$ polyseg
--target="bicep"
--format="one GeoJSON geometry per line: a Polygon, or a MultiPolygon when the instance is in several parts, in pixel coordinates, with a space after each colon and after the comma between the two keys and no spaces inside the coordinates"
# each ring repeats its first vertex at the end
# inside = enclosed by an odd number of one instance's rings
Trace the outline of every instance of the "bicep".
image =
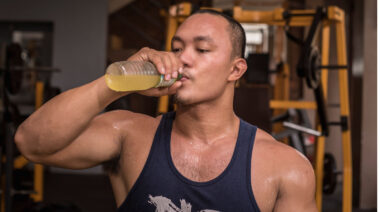
{"type": "Polygon", "coordinates": [[[117,157],[121,150],[122,136],[123,136],[121,130],[116,125],[118,120],[114,120],[114,114],[110,113],[102,114],[94,118],[83,132],[68,145],[68,146],[61,150],[52,154],[41,157],[38,162],[48,165],[71,169],[80,169],[89,168],[117,157]]]}

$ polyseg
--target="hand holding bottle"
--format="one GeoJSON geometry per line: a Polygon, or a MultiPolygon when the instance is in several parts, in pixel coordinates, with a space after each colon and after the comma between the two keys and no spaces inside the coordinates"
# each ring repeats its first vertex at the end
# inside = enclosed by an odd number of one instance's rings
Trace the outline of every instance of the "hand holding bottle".
{"type": "Polygon", "coordinates": [[[143,48],[138,52],[126,61],[117,62],[110,65],[107,69],[106,76],[105,76],[107,84],[112,90],[119,91],[142,91],[140,94],[152,96],[161,96],[175,93],[177,89],[181,86],[181,82],[177,81],[180,77],[181,67],[182,65],[178,58],[172,53],[159,51],[147,48],[143,48]]]}

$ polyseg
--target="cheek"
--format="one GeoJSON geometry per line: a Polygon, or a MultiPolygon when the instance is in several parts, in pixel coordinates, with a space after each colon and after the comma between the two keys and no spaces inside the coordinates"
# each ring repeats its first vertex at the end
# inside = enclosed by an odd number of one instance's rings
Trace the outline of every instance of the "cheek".
{"type": "Polygon", "coordinates": [[[197,78],[197,82],[195,87],[194,85],[195,93],[197,93],[201,96],[205,97],[205,98],[218,95],[223,92],[227,82],[225,74],[222,73],[222,70],[218,69],[218,67],[216,67],[212,70],[208,70],[207,74],[199,78],[197,78]]]}
{"type": "Polygon", "coordinates": [[[207,55],[208,56],[202,59],[200,63],[200,69],[202,69],[202,75],[210,75],[215,78],[219,78],[219,79],[227,76],[229,72],[230,65],[230,57],[227,57],[225,53],[221,52],[215,52],[215,53],[207,55]]]}

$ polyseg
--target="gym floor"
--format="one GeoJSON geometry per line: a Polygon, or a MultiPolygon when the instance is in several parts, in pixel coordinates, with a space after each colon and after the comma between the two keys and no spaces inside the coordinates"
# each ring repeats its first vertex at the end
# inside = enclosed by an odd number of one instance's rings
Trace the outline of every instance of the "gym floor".
{"type": "MultiPolygon", "coordinates": [[[[87,211],[95,212],[116,211],[116,207],[113,196],[112,189],[107,176],[105,175],[84,175],[72,174],[50,173],[45,173],[45,184],[44,205],[53,205],[51,204],[66,206],[72,205],[79,210],[66,210],[69,212],[89,212],[87,211]]],[[[324,195],[323,202],[323,212],[336,212],[341,211],[341,200],[342,188],[340,184],[332,195],[324,195]]],[[[353,209],[353,212],[376,212],[376,209],[366,210],[353,209]]],[[[19,210],[22,211],[36,211],[34,210],[19,210]]]]}

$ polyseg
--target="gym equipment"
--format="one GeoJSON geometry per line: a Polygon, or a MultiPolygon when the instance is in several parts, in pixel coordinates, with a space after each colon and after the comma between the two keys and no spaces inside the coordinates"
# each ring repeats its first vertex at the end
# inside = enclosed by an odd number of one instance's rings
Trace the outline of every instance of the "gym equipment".
{"type": "Polygon", "coordinates": [[[285,124],[283,125],[287,128],[287,124],[291,126],[293,122],[297,121],[301,123],[303,127],[294,129],[294,127],[290,127],[289,129],[285,129],[276,133],[272,133],[272,136],[277,140],[281,141],[288,138],[287,143],[306,156],[308,156],[306,150],[305,140],[306,138],[304,134],[313,135],[315,136],[315,131],[310,129],[311,124],[309,120],[305,110],[294,109],[290,108],[284,113],[277,116],[272,117],[271,122],[273,123],[277,123],[281,122],[285,124]]]}
{"type": "Polygon", "coordinates": [[[7,57],[5,70],[0,69],[0,73],[3,81],[1,89],[3,114],[3,120],[4,140],[3,144],[5,147],[4,173],[5,177],[3,181],[2,181],[4,189],[3,194],[1,197],[1,211],[9,212],[12,211],[13,205],[13,199],[14,195],[29,195],[35,202],[39,202],[43,200],[43,166],[38,164],[34,164],[34,170],[33,189],[29,190],[15,188],[13,183],[14,177],[14,169],[20,169],[29,163],[22,155],[15,158],[15,153],[13,137],[17,127],[22,121],[17,105],[11,100],[10,96],[19,94],[22,84],[22,80],[25,73],[32,74],[35,98],[34,101],[34,108],[37,109],[41,106],[45,98],[51,98],[58,90],[57,88],[51,87],[46,83],[51,73],[59,71],[58,69],[50,67],[38,67],[30,68],[23,66],[21,56],[21,47],[17,44],[10,44],[7,49],[7,57]]]}
{"type": "Polygon", "coordinates": [[[333,155],[329,153],[326,153],[324,156],[324,168],[323,187],[323,192],[326,194],[332,194],[335,190],[337,182],[337,175],[342,173],[339,171],[337,171],[336,163],[335,159],[333,155]]]}
{"type": "MultiPolygon", "coordinates": [[[[314,10],[295,10],[287,11],[282,8],[278,8],[271,11],[257,11],[243,10],[240,6],[235,6],[232,10],[227,12],[236,20],[242,23],[264,23],[275,26],[287,28],[292,27],[309,27],[314,30],[309,32],[303,51],[304,59],[300,60],[298,68],[299,75],[305,76],[308,86],[314,90],[315,101],[289,101],[289,93],[282,95],[283,99],[274,99],[269,102],[272,109],[286,109],[290,108],[301,109],[310,109],[318,111],[319,122],[317,130],[323,134],[317,138],[315,153],[315,160],[314,167],[316,175],[316,200],[319,211],[322,211],[322,194],[323,186],[325,137],[328,135],[328,124],[324,107],[326,98],[328,91],[327,87],[328,71],[336,69],[339,73],[340,110],[341,118],[340,122],[332,122],[330,125],[338,124],[341,128],[342,132],[343,164],[343,186],[342,209],[345,212],[352,212],[352,162],[350,126],[348,122],[349,118],[349,106],[347,60],[344,11],[337,7],[331,6],[314,10]],[[329,66],[330,38],[330,29],[332,25],[336,28],[337,58],[338,65],[329,66]],[[321,31],[322,47],[320,57],[317,49],[313,45],[315,33],[321,31]]],[[[190,3],[186,2],[171,6],[168,12],[162,11],[162,13],[167,19],[167,29],[166,50],[170,50],[171,40],[179,24],[185,20],[185,18],[191,14],[193,8],[190,3]]],[[[158,113],[160,114],[168,111],[169,101],[168,96],[159,98],[158,113]]],[[[287,89],[289,84],[288,79],[284,79],[280,84],[287,87],[281,87],[287,89]]],[[[284,65],[284,75],[289,76],[288,66],[284,65]]],[[[220,11],[222,9],[212,8],[220,11]]]]}

